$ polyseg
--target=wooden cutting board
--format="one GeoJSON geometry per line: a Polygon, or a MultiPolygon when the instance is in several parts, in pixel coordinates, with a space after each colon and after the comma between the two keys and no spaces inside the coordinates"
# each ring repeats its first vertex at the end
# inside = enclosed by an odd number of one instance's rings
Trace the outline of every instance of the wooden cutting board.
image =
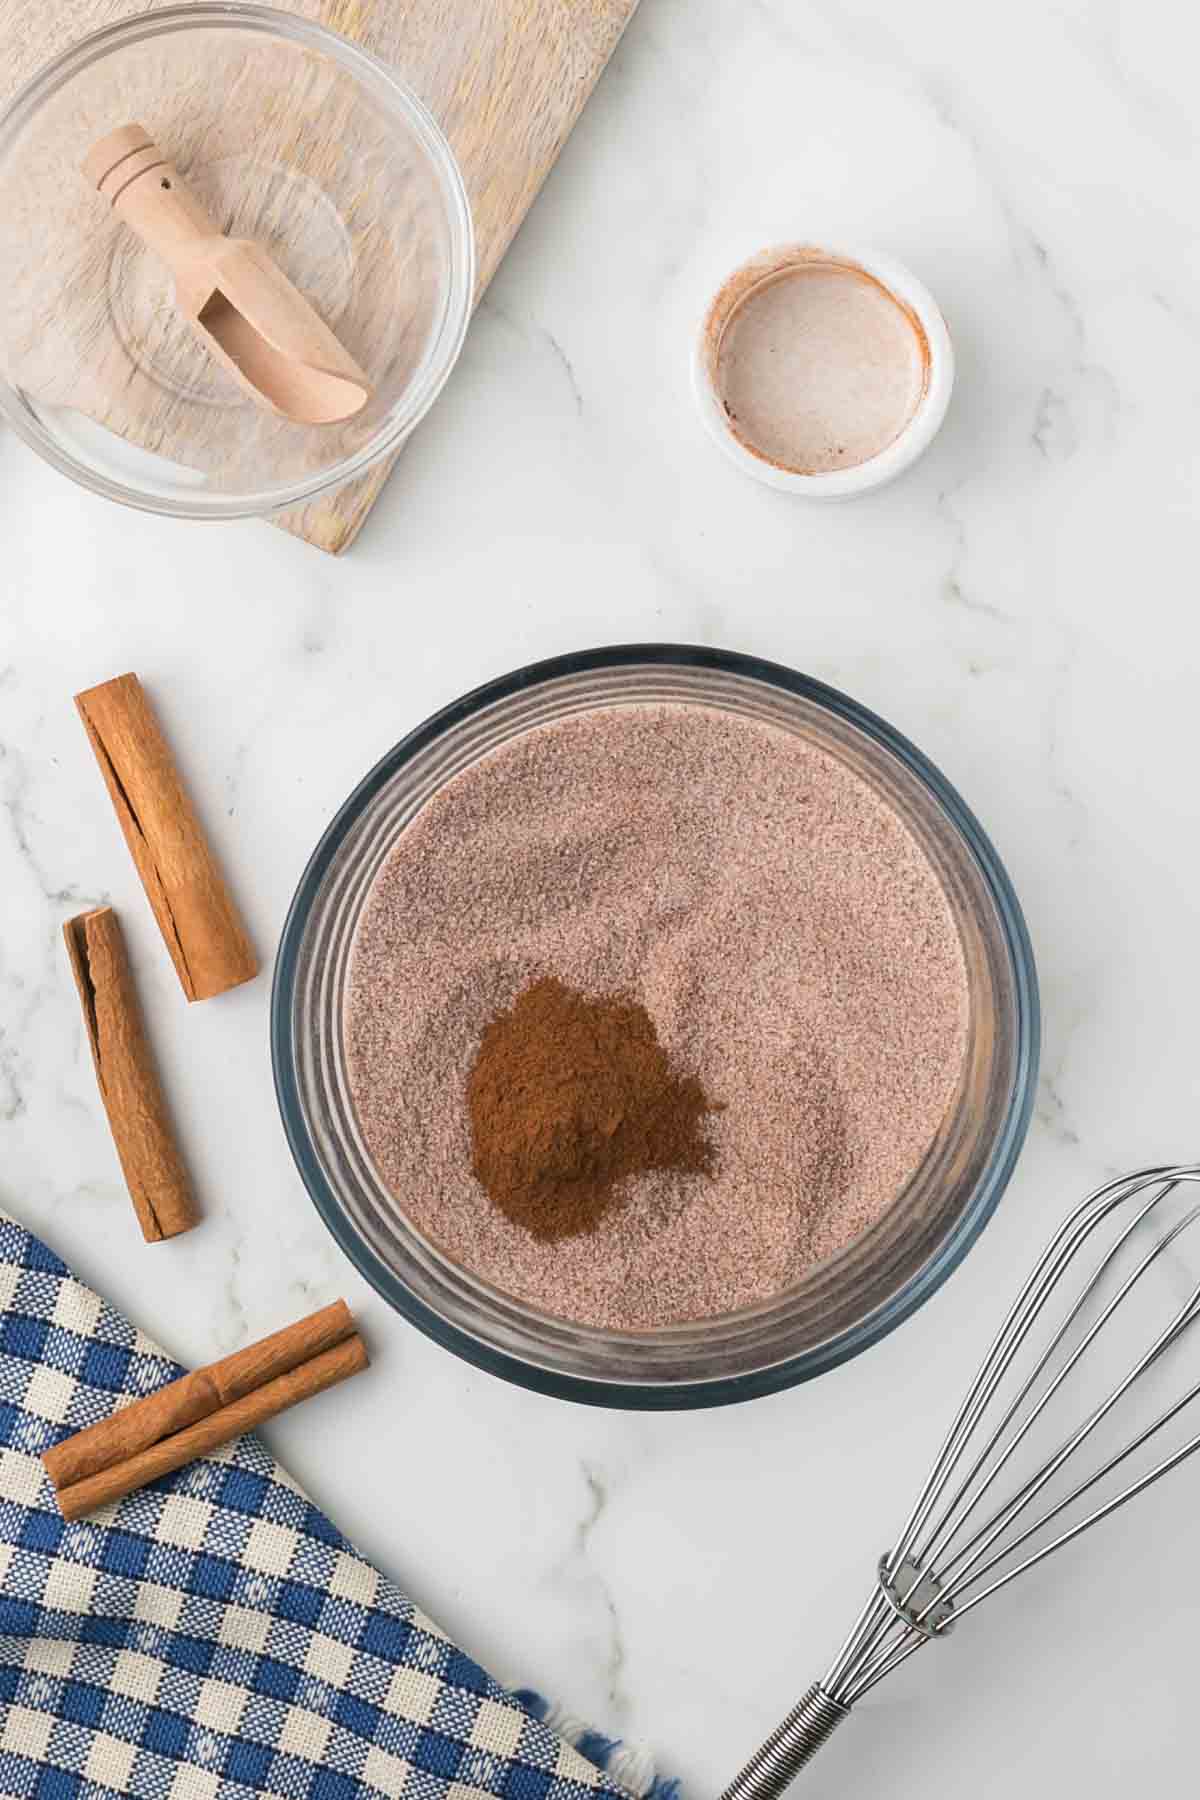
{"type": "MultiPolygon", "coordinates": [[[[286,9],[326,25],[380,56],[425,101],[445,131],[460,163],[472,205],[478,256],[477,298],[482,294],[554,162],[636,6],[638,0],[292,0],[286,9]]],[[[55,54],[83,36],[143,8],[131,8],[126,0],[62,0],[51,9],[41,0],[0,0],[0,103],[5,100],[55,54]]],[[[335,555],[352,543],[390,472],[395,457],[354,482],[272,521],[335,555]]],[[[146,440],[153,445],[156,433],[147,421],[146,440]]]]}

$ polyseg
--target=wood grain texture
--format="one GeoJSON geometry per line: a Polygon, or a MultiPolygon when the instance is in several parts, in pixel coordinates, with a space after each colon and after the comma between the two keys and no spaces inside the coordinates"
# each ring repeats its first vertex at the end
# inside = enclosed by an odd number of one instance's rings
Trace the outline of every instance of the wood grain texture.
{"type": "Polygon", "coordinates": [[[63,926],[64,938],[80,1001],[97,1081],[126,1184],[146,1242],[158,1242],[188,1230],[199,1220],[189,1180],[176,1144],[145,1028],[119,923],[114,910],[105,906],[72,918],[63,926]]]}
{"type": "MultiPolygon", "coordinates": [[[[293,0],[290,10],[321,22],[374,52],[394,69],[429,107],[446,132],[461,167],[472,207],[478,256],[477,300],[489,281],[564,144],[638,0],[406,0],[293,0]]],[[[36,0],[0,0],[0,100],[5,99],[57,50],[132,10],[120,0],[66,0],[48,16],[36,0]]],[[[394,458],[359,479],[271,521],[335,554],[352,543],[390,473],[394,458]]],[[[103,420],[146,448],[179,454],[171,439],[170,399],[143,403],[148,418],[103,420]]],[[[117,371],[99,365],[93,378],[115,388],[117,371]]]]}

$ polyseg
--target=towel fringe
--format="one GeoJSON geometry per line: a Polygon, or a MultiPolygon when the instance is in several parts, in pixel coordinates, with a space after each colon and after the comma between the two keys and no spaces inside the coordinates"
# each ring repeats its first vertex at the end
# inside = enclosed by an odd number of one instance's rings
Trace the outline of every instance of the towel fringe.
{"type": "Polygon", "coordinates": [[[568,1741],[585,1757],[638,1800],[679,1800],[679,1782],[675,1779],[666,1779],[658,1775],[649,1746],[610,1738],[594,1730],[583,1721],[560,1705],[531,1690],[519,1690],[515,1697],[536,1717],[568,1741]]]}

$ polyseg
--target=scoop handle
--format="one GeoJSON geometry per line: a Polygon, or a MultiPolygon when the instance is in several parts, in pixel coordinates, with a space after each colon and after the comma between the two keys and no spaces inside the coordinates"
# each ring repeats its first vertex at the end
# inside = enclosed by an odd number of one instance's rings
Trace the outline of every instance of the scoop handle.
{"type": "Polygon", "coordinates": [[[221,237],[220,229],[179,175],[177,170],[140,125],[125,125],[94,144],[83,164],[83,173],[109,201],[114,211],[165,261],[178,278],[193,261],[199,244],[221,237]]]}

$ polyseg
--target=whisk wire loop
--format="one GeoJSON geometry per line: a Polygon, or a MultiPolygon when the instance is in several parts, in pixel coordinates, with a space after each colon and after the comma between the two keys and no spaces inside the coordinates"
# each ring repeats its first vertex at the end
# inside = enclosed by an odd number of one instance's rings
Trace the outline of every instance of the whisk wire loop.
{"type": "MultiPolygon", "coordinates": [[[[1171,1192],[1176,1183],[1161,1185],[1120,1234],[1116,1242],[1105,1254],[1071,1310],[998,1422],[933,1534],[921,1547],[918,1554],[923,1563],[933,1556],[940,1541],[944,1541],[993,1451],[1057,1351],[1129,1239],[1152,1209],[1171,1192]]],[[[1027,1329],[1031,1328],[1037,1316],[1035,1312],[1029,1316],[1027,1329]]],[[[1008,1455],[1015,1448],[1019,1439],[1012,1442],[1008,1455]]]]}
{"type": "MultiPolygon", "coordinates": [[[[1200,1295],[1200,1287],[1119,1384],[1065,1442],[1047,1464],[994,1512],[944,1565],[944,1574],[957,1567],[977,1544],[985,1551],[1007,1525],[1042,1491],[1075,1450],[1081,1446],[1135,1382],[1193,1319],[1195,1302],[1200,1295]]],[[[1136,1282],[1187,1226],[1200,1217],[1199,1207],[1155,1246],[1124,1284],[1039,1401],[1003,1453],[994,1473],[979,1494],[981,1500],[1065,1378],[1069,1375],[1136,1282]]]]}
{"type": "Polygon", "coordinates": [[[1163,1182],[1163,1190],[1142,1210],[1143,1214],[1175,1186],[1180,1178],[1167,1168],[1145,1172],[1145,1177],[1118,1178],[1096,1190],[1067,1217],[1039,1260],[1002,1325],[944,1443],[929,1480],[919,1496],[892,1554],[894,1565],[910,1552],[967,1446],[972,1433],[1065,1270],[1088,1237],[1130,1195],[1133,1180],[1143,1184],[1163,1182]]]}
{"type": "Polygon", "coordinates": [[[1171,1251],[1200,1216],[1199,1204],[1169,1225],[1159,1210],[1183,1186],[1200,1183],[1200,1163],[1156,1166],[1103,1183],[1066,1217],[1035,1264],[993,1339],[894,1545],[879,1561],[874,1588],[829,1668],[726,1791],[723,1800],[776,1800],[850,1708],[932,1638],[945,1636],[967,1613],[1131,1501],[1200,1450],[1199,1431],[1112,1493],[1095,1492],[1200,1398],[1199,1380],[1088,1470],[1059,1498],[1046,1490],[1093,1441],[1102,1426],[1200,1320],[1200,1280],[1161,1327],[1141,1328],[1135,1294],[1154,1304],[1163,1280],[1177,1275],[1171,1251]],[[1102,1398],[1083,1407],[1082,1420],[1063,1433],[1007,1494],[1005,1477],[1052,1422],[1052,1409],[1095,1368],[1103,1374],[1102,1398]],[[1110,1221],[1117,1233],[1074,1287],[1087,1244],[1110,1221]],[[1138,1341],[1131,1363],[1116,1351],[1118,1318],[1138,1341]],[[1080,1518],[1070,1516],[1089,1493],[1097,1502],[1080,1518]],[[1143,1232],[1159,1216],[1163,1223],[1143,1250],[1143,1232]],[[1056,1324],[1057,1302],[1066,1293],[1066,1315],[1056,1324]],[[1029,1373],[1019,1368],[1027,1347],[1033,1358],[1029,1373]],[[1154,1268],[1168,1271],[1151,1283],[1147,1278],[1154,1268]]]}

